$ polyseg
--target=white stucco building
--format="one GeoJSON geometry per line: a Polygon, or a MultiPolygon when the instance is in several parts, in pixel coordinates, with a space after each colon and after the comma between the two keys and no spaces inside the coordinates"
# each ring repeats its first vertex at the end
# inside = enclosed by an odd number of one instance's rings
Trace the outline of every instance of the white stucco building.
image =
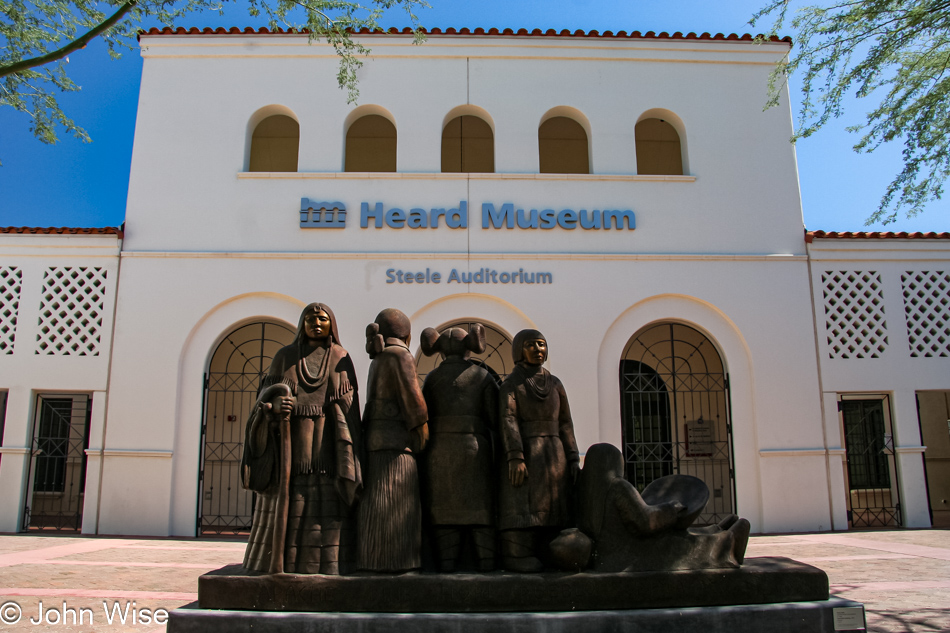
{"type": "Polygon", "coordinates": [[[61,525],[88,533],[186,536],[244,529],[250,519],[250,494],[240,490],[238,471],[244,419],[271,354],[290,340],[302,306],[318,300],[334,308],[343,341],[365,379],[364,327],[384,307],[397,307],[411,317],[414,330],[477,321],[489,326],[491,346],[481,360],[502,377],[510,368],[510,339],[524,327],[540,329],[550,344],[549,368],[567,386],[580,450],[600,441],[622,446],[635,484],[676,471],[700,476],[712,489],[706,520],[734,511],[749,519],[755,532],[828,530],[862,526],[950,524],[950,336],[950,235],[804,233],[789,105],[761,111],[767,75],[789,42],[754,44],[748,36],[435,31],[418,47],[407,32],[358,35],[373,50],[360,72],[360,106],[335,88],[336,54],[301,34],[216,30],[149,31],[140,38],[144,64],[124,230],[0,233],[0,387],[6,398],[0,477],[0,532],[61,525]],[[73,493],[75,510],[44,510],[50,501],[73,493]]]}

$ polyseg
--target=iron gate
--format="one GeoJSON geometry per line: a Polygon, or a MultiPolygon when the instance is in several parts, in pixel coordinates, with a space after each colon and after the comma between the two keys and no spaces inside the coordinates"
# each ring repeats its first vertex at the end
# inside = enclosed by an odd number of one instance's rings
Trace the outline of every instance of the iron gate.
{"type": "Polygon", "coordinates": [[[253,494],[241,486],[240,466],[243,448],[244,425],[257,397],[261,381],[277,351],[292,342],[296,330],[283,324],[264,322],[254,322],[235,329],[216,348],[205,377],[201,461],[199,472],[197,527],[199,534],[240,534],[250,531],[253,508],[253,494]]]}
{"type": "Polygon", "coordinates": [[[633,337],[626,347],[620,366],[622,437],[627,479],[641,491],[656,478],[675,473],[692,475],[703,480],[710,489],[710,500],[696,524],[715,524],[735,511],[735,490],[728,380],[721,358],[711,341],[697,330],[682,324],[664,323],[649,327],[633,337]]]}
{"type": "Polygon", "coordinates": [[[81,531],[87,457],[85,451],[88,447],[88,437],[91,418],[91,398],[86,394],[64,395],[38,395],[37,400],[29,470],[26,481],[31,485],[24,510],[22,530],[81,531]]]}
{"type": "Polygon", "coordinates": [[[885,407],[889,401],[886,397],[882,399],[852,400],[842,400],[838,403],[844,431],[849,491],[849,508],[848,516],[850,527],[893,527],[902,525],[893,439],[887,428],[885,417],[885,407]]]}

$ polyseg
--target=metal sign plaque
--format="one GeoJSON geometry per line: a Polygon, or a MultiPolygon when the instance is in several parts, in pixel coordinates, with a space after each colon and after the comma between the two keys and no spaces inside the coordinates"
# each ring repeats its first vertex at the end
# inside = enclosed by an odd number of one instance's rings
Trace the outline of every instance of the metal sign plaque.
{"type": "Polygon", "coordinates": [[[713,455],[713,441],[712,424],[701,417],[694,421],[689,421],[685,424],[686,440],[686,457],[709,457],[713,455]]]}
{"type": "Polygon", "coordinates": [[[858,607],[839,607],[833,609],[834,631],[866,631],[864,607],[859,605],[858,607]]]}

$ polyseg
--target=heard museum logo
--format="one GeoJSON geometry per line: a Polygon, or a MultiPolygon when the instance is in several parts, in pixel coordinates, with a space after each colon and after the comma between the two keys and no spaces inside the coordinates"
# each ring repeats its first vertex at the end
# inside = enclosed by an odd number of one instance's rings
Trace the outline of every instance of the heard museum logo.
{"type": "MultiPolygon", "coordinates": [[[[496,207],[494,203],[482,203],[481,224],[482,229],[536,229],[549,230],[557,227],[566,230],[634,230],[636,226],[634,211],[627,209],[561,209],[530,209],[516,208],[514,203],[506,202],[496,207]]],[[[361,202],[360,227],[364,229],[371,228],[416,229],[439,228],[443,225],[453,229],[469,227],[468,201],[460,201],[457,207],[424,209],[415,207],[408,210],[396,207],[385,208],[382,202],[371,203],[361,202]]],[[[300,228],[345,228],[347,213],[344,203],[339,202],[316,201],[302,197],[300,211],[300,228]]]]}
{"type": "Polygon", "coordinates": [[[345,205],[340,202],[332,202],[312,201],[307,198],[302,198],[300,212],[300,228],[345,228],[346,218],[346,212],[345,205]]]}

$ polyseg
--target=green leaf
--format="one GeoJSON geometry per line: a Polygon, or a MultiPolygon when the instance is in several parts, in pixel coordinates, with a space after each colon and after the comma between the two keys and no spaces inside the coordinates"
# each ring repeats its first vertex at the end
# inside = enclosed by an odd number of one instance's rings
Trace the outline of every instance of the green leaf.
{"type": "MultiPolygon", "coordinates": [[[[950,118],[950,0],[840,0],[799,8],[790,22],[795,31],[796,49],[773,69],[769,79],[766,108],[776,105],[790,73],[801,72],[802,86],[799,126],[793,139],[808,137],[845,112],[845,100],[852,97],[873,102],[862,123],[846,128],[861,136],[853,148],[858,152],[871,152],[886,143],[902,143],[903,168],[886,188],[876,211],[867,219],[866,224],[894,222],[901,213],[910,218],[924,210],[928,202],[940,199],[950,168],[950,155],[947,150],[950,118]]],[[[790,0],[772,0],[752,17],[751,24],[769,15],[775,18],[769,34],[775,35],[787,24],[790,0]]]]}
{"type": "MultiPolygon", "coordinates": [[[[103,39],[111,58],[119,58],[123,50],[133,50],[142,20],[156,20],[169,27],[188,14],[206,11],[222,12],[223,2],[234,2],[238,0],[0,0],[0,107],[9,106],[28,116],[32,133],[42,142],[52,144],[58,141],[57,131],[63,130],[86,142],[90,141],[88,134],[62,111],[56,97],[59,93],[77,91],[78,87],[68,77],[65,63],[69,54],[79,54],[87,42],[94,38],[103,39]]],[[[367,5],[345,0],[245,0],[249,16],[266,18],[271,29],[285,28],[308,32],[310,42],[323,41],[333,46],[340,58],[337,80],[340,88],[346,90],[349,103],[358,101],[358,71],[362,64],[359,58],[370,53],[369,49],[352,39],[350,33],[364,29],[377,30],[384,11],[402,7],[415,31],[414,43],[425,41],[415,11],[430,6],[423,0],[373,0],[367,5]]]]}

